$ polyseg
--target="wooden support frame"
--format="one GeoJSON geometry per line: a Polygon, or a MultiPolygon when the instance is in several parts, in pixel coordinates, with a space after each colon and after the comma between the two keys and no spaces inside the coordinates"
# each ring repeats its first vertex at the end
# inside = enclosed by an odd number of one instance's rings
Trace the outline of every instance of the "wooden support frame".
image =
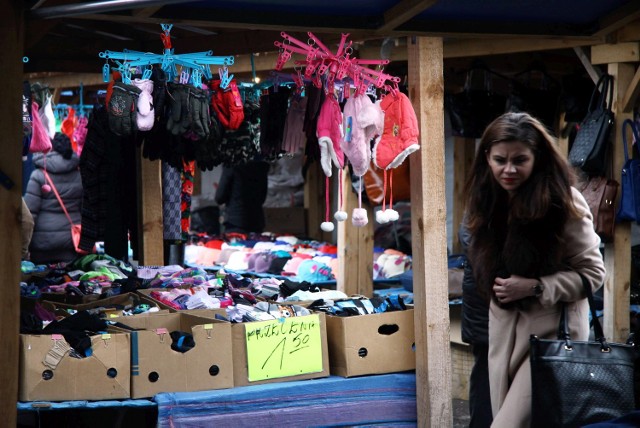
{"type": "Polygon", "coordinates": [[[443,42],[441,38],[416,37],[408,40],[409,95],[418,119],[420,134],[419,138],[420,150],[409,157],[411,170],[412,242],[414,293],[416,367],[418,426],[444,427],[452,425],[450,328],[448,298],[448,286],[444,146],[444,110],[443,42]]]}
{"type": "Polygon", "coordinates": [[[343,208],[347,213],[349,217],[346,221],[338,222],[338,258],[339,272],[337,272],[337,289],[348,295],[361,295],[373,298],[373,251],[374,225],[373,210],[366,204],[362,206],[368,211],[368,223],[363,227],[357,227],[353,225],[351,219],[354,208],[358,208],[358,197],[352,190],[349,168],[345,168],[342,172],[343,180],[343,196],[344,204],[343,208]]]}
{"type": "Polygon", "coordinates": [[[159,160],[151,161],[140,156],[140,150],[137,150],[137,154],[140,168],[140,194],[141,196],[139,204],[140,217],[142,225],[142,233],[140,237],[142,244],[140,254],[140,265],[164,265],[163,215],[162,196],[161,163],[159,160]]]}
{"type": "Polygon", "coordinates": [[[452,246],[453,253],[461,254],[462,250],[458,237],[458,228],[462,221],[464,213],[464,198],[466,181],[475,156],[476,141],[472,138],[454,137],[454,150],[453,159],[454,181],[453,198],[452,235],[453,239],[452,246]]]}
{"type": "Polygon", "coordinates": [[[20,262],[21,258],[21,199],[22,181],[21,144],[23,133],[21,120],[22,102],[23,64],[22,60],[24,33],[22,2],[12,1],[6,3],[0,18],[0,44],[3,48],[0,52],[0,74],[7,89],[0,104],[0,124],[6,144],[1,145],[0,169],[14,184],[10,190],[0,185],[0,234],[3,238],[3,245],[0,245],[0,276],[2,280],[2,307],[0,311],[0,344],[0,357],[5,369],[0,372],[0,412],[4,426],[12,427],[17,425],[17,414],[19,351],[19,331],[20,293],[18,285],[21,280],[20,262]]]}
{"type": "MultiPolygon", "coordinates": [[[[630,302],[631,244],[630,237],[631,233],[630,222],[622,222],[616,224],[613,243],[605,245],[605,265],[607,273],[604,288],[604,318],[603,327],[605,336],[612,341],[619,342],[626,341],[630,328],[629,306],[630,302]]],[[[634,77],[634,68],[631,64],[616,63],[608,65],[608,73],[614,77],[614,93],[613,110],[615,114],[615,122],[611,138],[613,145],[613,166],[612,177],[619,177],[624,161],[624,151],[621,131],[623,120],[632,117],[632,114],[621,111],[620,107],[627,88],[634,77]]]]}

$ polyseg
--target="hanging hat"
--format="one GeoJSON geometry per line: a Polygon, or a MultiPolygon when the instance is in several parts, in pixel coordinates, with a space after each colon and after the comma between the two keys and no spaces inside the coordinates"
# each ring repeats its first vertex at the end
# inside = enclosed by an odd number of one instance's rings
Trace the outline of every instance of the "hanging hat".
{"type": "Polygon", "coordinates": [[[400,165],[408,155],[419,149],[418,138],[419,133],[417,118],[410,101],[406,95],[400,92],[388,95],[382,100],[380,107],[384,112],[384,129],[381,137],[374,147],[373,152],[374,163],[381,169],[387,169],[394,168],[400,165]]]}

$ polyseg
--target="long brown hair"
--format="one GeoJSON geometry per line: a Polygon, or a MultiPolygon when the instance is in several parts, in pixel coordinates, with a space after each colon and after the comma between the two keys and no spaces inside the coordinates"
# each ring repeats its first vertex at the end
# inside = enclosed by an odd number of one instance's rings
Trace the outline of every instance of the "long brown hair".
{"type": "MultiPolygon", "coordinates": [[[[473,237],[479,234],[486,237],[491,236],[499,240],[504,238],[508,225],[515,221],[524,224],[542,220],[552,213],[561,213],[563,218],[557,220],[564,224],[566,219],[580,215],[574,205],[571,188],[575,176],[564,157],[558,152],[556,139],[548,132],[542,123],[527,113],[506,113],[494,120],[486,129],[481,139],[467,184],[465,224],[473,237]],[[527,146],[534,154],[534,165],[531,175],[517,190],[511,198],[494,177],[487,160],[487,154],[496,143],[519,142],[527,146]]],[[[492,272],[490,266],[495,267],[495,248],[491,248],[489,243],[477,242],[472,238],[469,254],[479,288],[488,294],[496,272],[492,272]]]]}

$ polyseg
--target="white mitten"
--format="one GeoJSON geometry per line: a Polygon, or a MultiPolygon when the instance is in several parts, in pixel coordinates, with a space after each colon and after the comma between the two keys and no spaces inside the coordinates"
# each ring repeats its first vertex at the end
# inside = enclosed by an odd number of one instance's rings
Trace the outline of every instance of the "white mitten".
{"type": "Polygon", "coordinates": [[[140,89],[141,91],[138,97],[137,106],[136,122],[137,126],[140,131],[148,131],[152,129],[154,122],[154,112],[153,99],[151,94],[154,87],[153,81],[146,79],[133,79],[132,84],[140,89]]]}

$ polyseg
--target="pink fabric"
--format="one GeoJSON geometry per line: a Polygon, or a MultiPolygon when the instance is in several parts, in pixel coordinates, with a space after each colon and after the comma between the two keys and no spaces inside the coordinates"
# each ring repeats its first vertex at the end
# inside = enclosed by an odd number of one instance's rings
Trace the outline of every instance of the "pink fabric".
{"type": "Polygon", "coordinates": [[[369,167],[371,156],[371,150],[370,145],[371,131],[368,136],[364,129],[371,126],[375,119],[373,114],[369,112],[361,112],[371,106],[373,109],[373,104],[367,95],[359,95],[348,99],[344,107],[343,116],[343,124],[344,136],[341,140],[341,147],[353,167],[353,171],[356,176],[361,176],[365,174],[369,167]]]}
{"type": "Polygon", "coordinates": [[[32,106],[32,136],[29,151],[32,153],[40,152],[47,153],[52,149],[52,144],[47,131],[41,121],[38,111],[39,107],[37,103],[33,101],[32,106]]]}
{"type": "Polygon", "coordinates": [[[410,101],[405,94],[399,92],[395,95],[388,94],[382,101],[380,106],[384,113],[384,130],[382,136],[373,149],[373,156],[374,162],[380,169],[387,169],[394,168],[400,165],[408,155],[419,149],[418,138],[419,133],[417,118],[410,101]]]}
{"type": "Polygon", "coordinates": [[[342,122],[342,115],[340,107],[334,95],[329,95],[325,100],[322,106],[318,117],[317,130],[318,141],[320,146],[321,164],[323,171],[328,178],[332,175],[331,165],[332,163],[341,170],[344,166],[344,155],[340,146],[340,142],[342,138],[342,132],[341,128],[342,122]]]}

